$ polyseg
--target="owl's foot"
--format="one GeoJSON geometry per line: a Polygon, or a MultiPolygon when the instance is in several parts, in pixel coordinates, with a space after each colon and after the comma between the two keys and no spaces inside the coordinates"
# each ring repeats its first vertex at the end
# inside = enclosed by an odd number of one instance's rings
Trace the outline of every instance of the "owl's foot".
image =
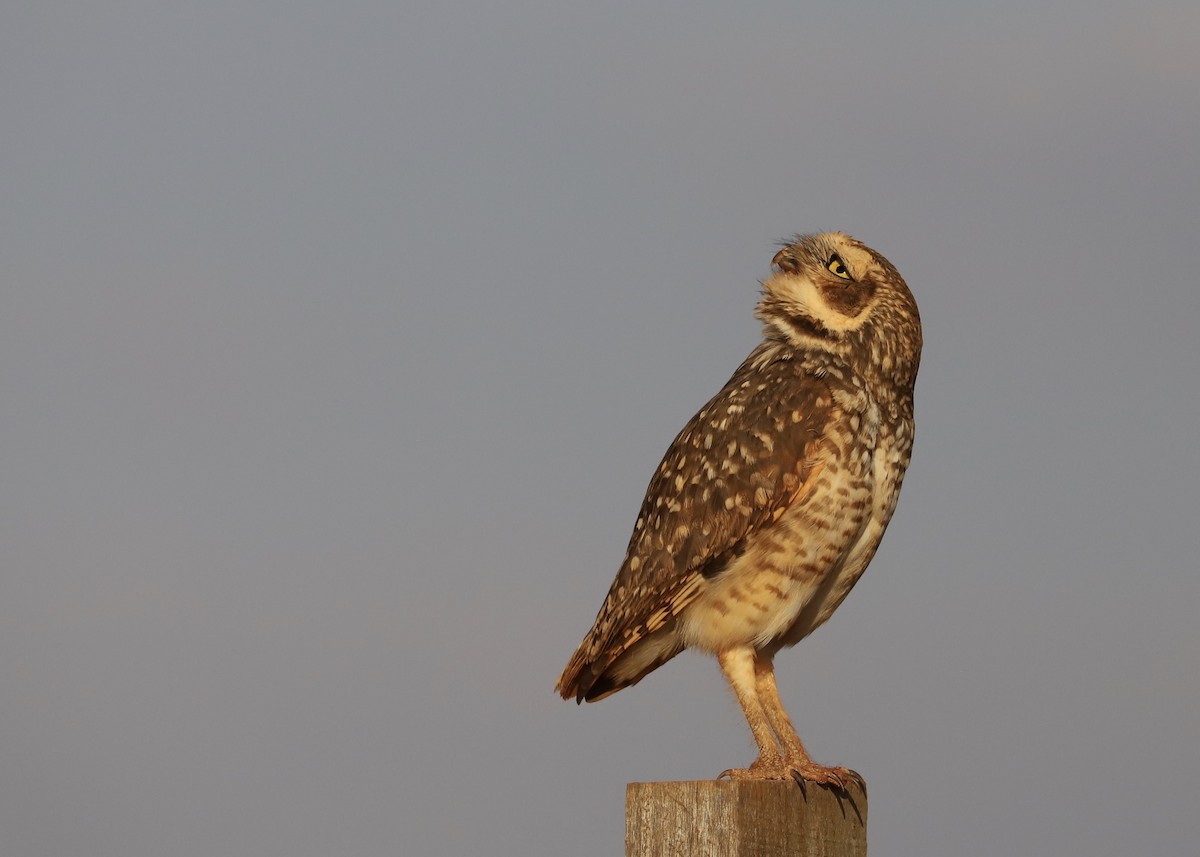
{"type": "Polygon", "coordinates": [[[858,773],[843,767],[829,767],[818,765],[808,760],[788,761],[781,757],[760,757],[747,769],[730,769],[721,773],[716,779],[728,778],[734,781],[796,781],[802,788],[808,783],[833,786],[844,792],[848,783],[856,784],[865,794],[865,781],[858,773]]]}
{"type": "Polygon", "coordinates": [[[718,775],[717,780],[728,777],[731,781],[753,781],[774,780],[787,781],[792,779],[791,768],[780,755],[766,756],[760,755],[747,769],[729,769],[718,775]]]}
{"type": "Polygon", "coordinates": [[[865,781],[858,773],[850,769],[838,766],[826,767],[808,761],[807,763],[789,765],[793,779],[803,787],[806,782],[834,786],[843,792],[847,791],[847,784],[855,784],[865,795],[866,789],[865,781]]]}

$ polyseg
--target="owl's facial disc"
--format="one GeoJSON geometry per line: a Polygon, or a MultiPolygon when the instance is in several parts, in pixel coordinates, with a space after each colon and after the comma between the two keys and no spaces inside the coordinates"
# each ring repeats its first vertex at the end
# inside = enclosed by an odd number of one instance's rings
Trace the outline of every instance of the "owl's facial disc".
{"type": "Polygon", "coordinates": [[[869,315],[869,308],[876,289],[872,280],[860,282],[826,269],[836,267],[848,268],[842,260],[821,263],[820,267],[789,270],[794,264],[786,257],[779,266],[779,272],[762,283],[766,293],[764,310],[771,316],[784,315],[789,324],[809,328],[816,334],[824,332],[827,337],[837,338],[862,326],[869,315]]]}

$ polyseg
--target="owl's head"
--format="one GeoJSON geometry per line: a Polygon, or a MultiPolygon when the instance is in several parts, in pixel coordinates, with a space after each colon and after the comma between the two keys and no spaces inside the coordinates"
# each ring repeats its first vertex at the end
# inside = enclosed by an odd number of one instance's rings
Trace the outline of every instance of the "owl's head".
{"type": "Polygon", "coordinates": [[[891,382],[911,387],[915,379],[922,343],[920,319],[915,300],[898,271],[882,255],[840,231],[799,236],[774,256],[772,274],[763,281],[763,294],[755,314],[763,322],[765,336],[802,350],[822,350],[837,354],[853,362],[859,371],[875,370],[891,382]]]}

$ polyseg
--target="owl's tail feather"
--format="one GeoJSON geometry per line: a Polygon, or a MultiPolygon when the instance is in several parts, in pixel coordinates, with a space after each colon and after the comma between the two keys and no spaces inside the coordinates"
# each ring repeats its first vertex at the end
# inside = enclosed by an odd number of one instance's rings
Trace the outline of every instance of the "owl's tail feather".
{"type": "Polygon", "coordinates": [[[589,658],[588,640],[575,652],[556,685],[556,690],[565,699],[575,698],[577,702],[595,702],[634,684],[679,653],[683,648],[675,633],[673,622],[668,627],[644,637],[628,647],[597,653],[597,657],[589,658]]]}

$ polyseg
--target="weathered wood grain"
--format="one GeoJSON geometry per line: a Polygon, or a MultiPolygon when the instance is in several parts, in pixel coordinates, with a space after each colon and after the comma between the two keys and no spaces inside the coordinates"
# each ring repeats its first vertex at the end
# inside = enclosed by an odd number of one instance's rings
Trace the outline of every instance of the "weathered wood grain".
{"type": "Polygon", "coordinates": [[[802,790],[796,783],[707,781],[628,783],[626,801],[626,857],[824,857],[866,857],[867,797],[859,787],[850,783],[845,791],[809,784],[802,790]]]}

